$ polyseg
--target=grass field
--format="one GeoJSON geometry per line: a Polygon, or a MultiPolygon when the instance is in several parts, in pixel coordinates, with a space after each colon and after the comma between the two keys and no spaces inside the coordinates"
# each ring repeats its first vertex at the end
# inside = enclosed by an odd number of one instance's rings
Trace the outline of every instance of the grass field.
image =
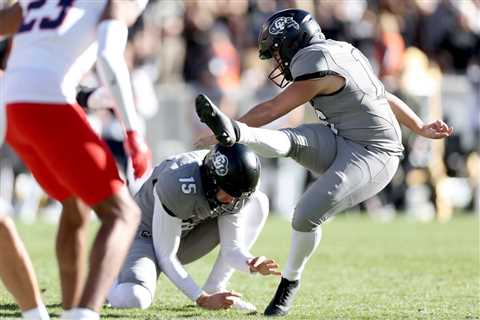
{"type": "MultiPolygon", "coordinates": [[[[356,215],[342,215],[323,227],[323,238],[319,248],[306,268],[302,282],[302,288],[294,309],[288,318],[293,319],[451,319],[468,320],[480,318],[479,220],[471,215],[459,215],[447,224],[432,223],[424,224],[412,223],[401,217],[388,224],[377,223],[364,216],[356,215]]],[[[259,319],[262,315],[247,315],[233,311],[208,312],[197,308],[161,276],[154,306],[147,311],[103,309],[105,319],[172,319],[176,318],[207,319],[259,319]]],[[[46,303],[53,317],[57,317],[61,311],[58,279],[53,247],[54,243],[55,226],[39,223],[27,226],[20,224],[19,228],[32,256],[46,303]]],[[[287,257],[290,236],[288,223],[282,220],[271,218],[252,252],[256,254],[273,257],[283,265],[287,257]]],[[[262,311],[275,290],[278,279],[235,273],[230,288],[242,293],[262,311]]],[[[20,313],[4,288],[0,286],[0,319],[19,317],[20,313]]],[[[195,279],[203,283],[216,256],[211,254],[188,267],[195,279]]]]}

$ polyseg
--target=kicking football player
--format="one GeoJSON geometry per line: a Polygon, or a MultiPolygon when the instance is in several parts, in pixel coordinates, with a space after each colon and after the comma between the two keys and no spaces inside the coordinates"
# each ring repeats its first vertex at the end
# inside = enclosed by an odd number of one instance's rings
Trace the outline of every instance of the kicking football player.
{"type": "MultiPolygon", "coordinates": [[[[36,276],[28,253],[15,227],[13,220],[3,212],[0,212],[0,278],[7,289],[12,295],[22,311],[22,318],[27,319],[46,320],[50,319],[46,308],[42,300],[36,276]]],[[[0,70],[0,147],[3,143],[6,129],[5,116],[5,108],[3,102],[3,71],[0,70]]],[[[0,50],[0,69],[4,59],[6,54],[0,50]]]]}
{"type": "Polygon", "coordinates": [[[150,153],[142,138],[136,133],[137,123],[128,70],[123,56],[128,32],[127,26],[133,23],[146,5],[147,0],[120,1],[116,0],[60,0],[56,1],[37,0],[17,2],[0,20],[0,34],[15,34],[14,43],[6,69],[4,95],[6,106],[7,129],[6,140],[22,159],[48,194],[62,203],[63,209],[57,237],[56,250],[60,273],[64,319],[98,319],[100,309],[105,300],[106,295],[124,260],[140,219],[140,211],[120,178],[111,153],[90,127],[83,112],[75,102],[75,90],[81,77],[97,60],[97,68],[103,80],[115,99],[118,110],[126,128],[126,142],[136,177],[141,176],[150,167],[150,153]],[[86,232],[90,209],[94,209],[102,223],[92,248],[90,259],[90,272],[86,275],[86,232]]]}
{"type": "Polygon", "coordinates": [[[211,151],[205,150],[193,151],[175,156],[164,161],[155,168],[151,176],[144,184],[135,198],[142,211],[142,221],[133,244],[118,278],[118,282],[109,293],[108,300],[113,307],[128,308],[146,308],[150,306],[155,295],[157,277],[163,272],[175,286],[200,307],[213,310],[234,307],[254,312],[255,306],[240,300],[238,293],[227,291],[227,283],[233,272],[233,268],[246,272],[268,275],[280,275],[276,261],[263,257],[255,257],[247,251],[252,246],[263,227],[268,214],[268,200],[263,193],[255,192],[260,173],[260,163],[254,152],[242,145],[227,147],[217,145],[211,151]],[[220,243],[220,254],[203,289],[198,286],[185,270],[183,266],[202,257],[215,248],[220,243]]]}
{"type": "MultiPolygon", "coordinates": [[[[266,20],[259,35],[259,51],[261,59],[274,59],[279,64],[268,77],[282,87],[291,83],[285,90],[272,99],[258,105],[236,121],[232,121],[204,96],[199,96],[196,101],[197,114],[212,130],[219,142],[228,145],[239,143],[247,145],[263,156],[270,157],[289,157],[320,176],[303,194],[296,207],[292,223],[291,247],[281,281],[273,298],[264,313],[268,316],[286,315],[291,307],[295,295],[299,287],[301,275],[306,263],[320,242],[321,234],[321,224],[331,216],[371,197],[380,191],[389,183],[396,171],[403,149],[398,121],[416,133],[427,138],[438,139],[448,137],[454,130],[440,120],[426,124],[402,101],[386,91],[363,54],[349,43],[325,39],[318,24],[307,11],[295,9],[288,9],[276,13],[266,20]],[[318,114],[320,122],[278,131],[256,128],[268,123],[309,101],[318,114]]],[[[215,140],[211,136],[198,140],[197,145],[212,144],[215,140]]]]}

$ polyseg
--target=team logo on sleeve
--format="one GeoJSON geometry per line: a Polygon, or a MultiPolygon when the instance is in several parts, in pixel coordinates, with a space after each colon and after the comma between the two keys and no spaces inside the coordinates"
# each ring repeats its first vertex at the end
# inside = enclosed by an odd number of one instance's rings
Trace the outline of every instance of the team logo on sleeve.
{"type": "Polygon", "coordinates": [[[287,28],[292,27],[298,30],[299,30],[299,24],[291,17],[287,17],[283,16],[276,19],[271,23],[269,29],[269,33],[272,35],[277,35],[283,33],[287,28]]]}
{"type": "Polygon", "coordinates": [[[219,152],[215,152],[213,155],[213,164],[215,171],[215,173],[219,176],[224,176],[228,174],[228,159],[226,156],[219,152]]]}

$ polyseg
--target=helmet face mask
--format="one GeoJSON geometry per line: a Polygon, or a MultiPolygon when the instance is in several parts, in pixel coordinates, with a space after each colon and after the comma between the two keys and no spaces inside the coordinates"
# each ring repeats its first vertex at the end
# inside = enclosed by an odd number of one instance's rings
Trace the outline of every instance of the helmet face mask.
{"type": "Polygon", "coordinates": [[[292,80],[293,80],[288,65],[288,61],[287,63],[283,63],[281,58],[278,52],[274,52],[273,55],[274,60],[276,61],[276,65],[268,75],[268,79],[270,80],[276,85],[281,88],[284,88],[289,85],[292,80]]]}
{"type": "Polygon", "coordinates": [[[269,17],[263,25],[258,39],[259,49],[259,57],[264,60],[274,58],[277,63],[276,67],[270,73],[268,78],[278,86],[282,88],[286,87],[293,79],[290,69],[290,63],[296,53],[301,49],[309,45],[311,40],[315,38],[325,39],[318,24],[307,11],[296,9],[287,9],[278,12],[269,17]]]}
{"type": "Polygon", "coordinates": [[[247,193],[243,193],[240,197],[235,197],[234,201],[230,203],[223,203],[218,200],[216,196],[212,199],[208,201],[214,204],[214,206],[212,209],[214,213],[225,214],[232,214],[237,213],[239,209],[243,207],[244,204],[249,198],[253,192],[245,192],[247,193]]]}

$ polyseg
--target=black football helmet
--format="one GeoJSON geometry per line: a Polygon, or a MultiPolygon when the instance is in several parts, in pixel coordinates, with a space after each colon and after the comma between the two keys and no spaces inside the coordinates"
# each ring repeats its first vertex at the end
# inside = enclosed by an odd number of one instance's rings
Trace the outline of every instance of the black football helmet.
{"type": "Polygon", "coordinates": [[[259,36],[258,42],[260,59],[268,59],[275,58],[277,65],[267,77],[283,89],[289,82],[293,81],[291,73],[289,68],[291,60],[298,51],[314,42],[325,38],[318,23],[308,12],[300,9],[286,9],[275,13],[266,20],[262,26],[259,36]]]}
{"type": "Polygon", "coordinates": [[[228,147],[218,144],[206,155],[201,169],[202,175],[202,184],[211,208],[214,210],[221,208],[228,213],[234,211],[240,203],[246,201],[251,194],[255,191],[260,175],[261,168],[259,159],[256,154],[244,145],[238,144],[228,147]],[[223,190],[230,195],[237,199],[233,204],[224,204],[218,201],[216,196],[219,189],[223,190]]]}

